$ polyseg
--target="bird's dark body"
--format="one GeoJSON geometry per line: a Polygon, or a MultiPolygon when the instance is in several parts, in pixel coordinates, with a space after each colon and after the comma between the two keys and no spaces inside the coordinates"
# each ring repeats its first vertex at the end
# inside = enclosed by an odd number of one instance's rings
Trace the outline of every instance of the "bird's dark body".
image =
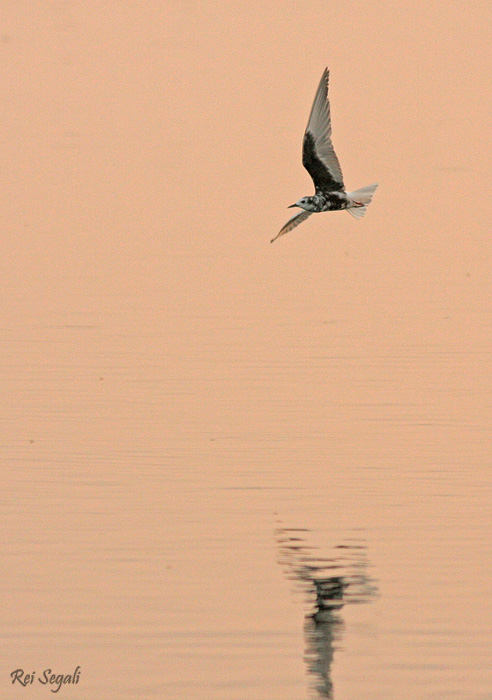
{"type": "Polygon", "coordinates": [[[313,206],[313,208],[308,210],[318,213],[328,211],[342,210],[347,208],[348,200],[344,192],[322,192],[317,190],[316,194],[310,197],[303,198],[313,206]]]}

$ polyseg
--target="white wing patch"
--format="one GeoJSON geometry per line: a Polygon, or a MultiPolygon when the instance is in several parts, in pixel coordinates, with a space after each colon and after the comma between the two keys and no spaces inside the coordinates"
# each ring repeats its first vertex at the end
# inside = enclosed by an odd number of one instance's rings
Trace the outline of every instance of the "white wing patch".
{"type": "Polygon", "coordinates": [[[272,244],[276,239],[285,234],[289,232],[296,227],[311,215],[313,212],[302,210],[301,212],[296,214],[287,221],[280,231],[271,241],[272,244]]]}

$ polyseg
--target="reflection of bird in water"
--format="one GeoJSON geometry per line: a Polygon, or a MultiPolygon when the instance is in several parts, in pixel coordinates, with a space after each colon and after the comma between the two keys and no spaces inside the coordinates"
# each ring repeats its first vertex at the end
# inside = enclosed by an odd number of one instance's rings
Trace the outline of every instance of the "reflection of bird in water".
{"type": "Polygon", "coordinates": [[[306,616],[304,628],[306,647],[304,658],[312,688],[315,692],[317,697],[329,699],[333,698],[333,683],[331,677],[331,670],[334,659],[334,654],[343,632],[343,621],[335,611],[324,611],[322,620],[317,620],[315,616],[306,616]]]}
{"type": "Polygon", "coordinates": [[[356,218],[360,218],[364,215],[378,185],[374,184],[362,188],[350,193],[346,192],[340,165],[331,141],[331,126],[330,107],[328,99],[328,84],[329,74],[326,68],[322,76],[313,104],[304,137],[302,163],[312,178],[315,188],[315,195],[303,197],[290,207],[301,207],[301,212],[295,214],[283,227],[272,241],[290,231],[301,223],[313,213],[345,209],[356,218]]]}
{"type": "Polygon", "coordinates": [[[341,638],[343,630],[343,622],[337,612],[344,606],[343,595],[347,585],[342,577],[336,576],[326,579],[313,579],[316,592],[316,611],[311,615],[306,617],[304,629],[306,644],[305,661],[314,689],[320,698],[333,698],[333,684],[331,678],[331,668],[337,643],[341,638]]]}
{"type": "MultiPolygon", "coordinates": [[[[326,579],[312,579],[316,589],[316,605],[317,609],[313,616],[314,620],[318,622],[323,621],[326,613],[330,613],[343,607],[344,604],[343,595],[349,584],[341,577],[336,576],[326,579]]],[[[329,619],[328,615],[325,616],[329,619]]]]}
{"type": "Polygon", "coordinates": [[[336,555],[329,558],[314,557],[314,549],[306,545],[300,533],[309,532],[306,530],[281,528],[277,530],[277,541],[280,556],[279,561],[289,579],[294,580],[297,588],[301,588],[310,607],[310,612],[306,615],[304,628],[306,644],[305,660],[312,687],[318,698],[333,699],[333,684],[331,678],[331,669],[336,651],[342,636],[344,626],[340,612],[345,603],[368,602],[375,597],[376,589],[373,581],[366,575],[367,562],[365,558],[366,547],[363,541],[359,539],[349,541],[335,548],[336,555]]]}

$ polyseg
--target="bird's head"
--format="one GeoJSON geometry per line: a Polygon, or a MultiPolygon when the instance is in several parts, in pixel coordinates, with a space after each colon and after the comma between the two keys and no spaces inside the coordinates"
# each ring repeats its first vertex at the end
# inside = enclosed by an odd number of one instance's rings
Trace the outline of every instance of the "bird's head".
{"type": "Polygon", "coordinates": [[[298,207],[307,211],[315,211],[316,207],[312,197],[303,197],[294,204],[287,208],[298,207]]]}

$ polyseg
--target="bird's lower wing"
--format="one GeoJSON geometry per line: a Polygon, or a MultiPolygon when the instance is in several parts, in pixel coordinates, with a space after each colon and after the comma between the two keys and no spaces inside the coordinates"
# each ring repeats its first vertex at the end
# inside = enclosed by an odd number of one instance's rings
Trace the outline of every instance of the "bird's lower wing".
{"type": "Polygon", "coordinates": [[[301,212],[296,214],[288,220],[286,224],[282,228],[279,232],[271,241],[272,244],[276,239],[285,234],[289,232],[301,223],[310,216],[313,212],[302,210],[301,212]]]}

